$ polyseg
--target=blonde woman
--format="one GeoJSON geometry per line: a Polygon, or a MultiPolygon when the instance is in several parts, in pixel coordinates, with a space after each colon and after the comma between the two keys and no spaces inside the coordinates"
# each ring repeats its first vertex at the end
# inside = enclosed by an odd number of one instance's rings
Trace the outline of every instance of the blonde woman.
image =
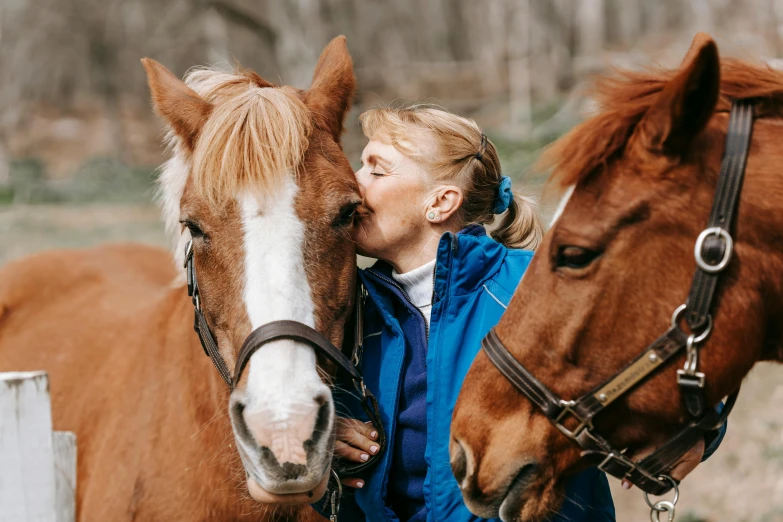
{"type": "MultiPolygon", "coordinates": [[[[358,275],[366,290],[363,373],[369,388],[376,392],[389,445],[367,476],[348,479],[344,482],[355,488],[353,498],[344,499],[340,516],[346,520],[391,521],[478,521],[465,507],[449,464],[449,425],[459,389],[483,338],[498,321],[528,265],[543,232],[536,209],[529,199],[512,191],[510,178],[503,174],[496,149],[475,122],[433,107],[371,109],[359,119],[369,142],[362,153],[362,167],[355,173],[364,197],[364,208],[357,220],[354,234],[360,253],[380,260],[358,275]],[[500,224],[489,236],[483,227],[499,216],[500,224]]],[[[614,508],[605,475],[591,468],[570,480],[563,509],[552,520],[614,521],[614,508]]],[[[344,419],[338,424],[336,454],[360,463],[379,451],[373,426],[349,417],[362,418],[356,412],[342,411],[344,419]]],[[[347,397],[339,403],[351,405],[347,397]]]]}

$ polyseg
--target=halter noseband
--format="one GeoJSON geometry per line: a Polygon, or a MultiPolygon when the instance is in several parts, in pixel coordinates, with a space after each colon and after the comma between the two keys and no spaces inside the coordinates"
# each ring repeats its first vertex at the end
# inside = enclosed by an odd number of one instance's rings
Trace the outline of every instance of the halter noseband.
{"type": "Polygon", "coordinates": [[[544,385],[510,354],[493,329],[483,341],[483,348],[490,360],[511,384],[537,406],[560,431],[583,449],[582,456],[597,456],[603,458],[598,468],[620,479],[626,479],[647,493],[659,495],[669,491],[677,483],[667,475],[682,456],[710,431],[722,425],[733,407],[740,389],[730,395],[721,414],[707,406],[704,392],[705,374],[698,371],[699,346],[710,334],[712,327],[711,311],[720,274],[729,264],[733,250],[733,241],[730,232],[742,185],[753,125],[753,101],[735,99],[731,109],[725,150],[708,227],[698,236],[694,251],[697,267],[687,301],[675,310],[670,329],[618,373],[587,394],[575,400],[563,400],[544,385]],[[677,371],[677,380],[691,421],[664,445],[646,458],[635,462],[595,431],[592,420],[610,404],[633,388],[685,348],[687,357],[685,367],[677,371]],[[683,316],[690,327],[690,335],[680,327],[683,316]],[[565,427],[569,417],[576,421],[576,428],[565,427]]]}
{"type": "Polygon", "coordinates": [[[194,329],[197,333],[205,353],[210,358],[224,382],[233,391],[239,382],[243,371],[252,355],[266,344],[275,340],[290,339],[310,345],[348,375],[360,397],[362,408],[377,430],[379,451],[372,455],[367,462],[347,465],[343,462],[336,463],[342,476],[353,476],[375,465],[386,444],[386,437],[380,415],[377,399],[366,387],[359,369],[361,365],[363,349],[363,329],[362,312],[365,293],[363,286],[357,282],[356,291],[355,312],[353,320],[353,338],[352,355],[350,359],[317,330],[303,323],[289,320],[274,321],[262,325],[248,335],[240,350],[233,376],[220,352],[216,341],[208,325],[202,310],[199,287],[195,270],[193,245],[191,239],[186,246],[184,267],[186,272],[188,295],[192,297],[195,312],[194,329]]]}

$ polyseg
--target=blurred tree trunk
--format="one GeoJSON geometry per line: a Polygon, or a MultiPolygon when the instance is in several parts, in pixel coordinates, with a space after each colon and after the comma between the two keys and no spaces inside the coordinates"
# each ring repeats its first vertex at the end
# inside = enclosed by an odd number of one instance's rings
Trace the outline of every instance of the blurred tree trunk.
{"type": "Polygon", "coordinates": [[[710,6],[708,0],[690,0],[690,8],[693,16],[692,29],[694,33],[700,31],[710,33],[714,33],[714,26],[710,6]]]}
{"type": "Polygon", "coordinates": [[[632,46],[638,41],[639,37],[642,33],[643,21],[643,8],[642,4],[643,0],[614,0],[610,2],[610,13],[614,15],[612,22],[609,23],[608,28],[613,36],[612,40],[622,46],[632,46]]]}
{"type": "Polygon", "coordinates": [[[580,0],[577,11],[578,29],[578,54],[591,57],[597,55],[603,48],[605,31],[604,16],[604,0],[580,0]]]}
{"type": "Polygon", "coordinates": [[[514,137],[528,137],[532,130],[532,110],[530,64],[530,40],[532,20],[531,0],[518,0],[510,2],[509,9],[510,30],[507,31],[508,67],[510,102],[510,113],[511,117],[509,133],[514,137]]]}

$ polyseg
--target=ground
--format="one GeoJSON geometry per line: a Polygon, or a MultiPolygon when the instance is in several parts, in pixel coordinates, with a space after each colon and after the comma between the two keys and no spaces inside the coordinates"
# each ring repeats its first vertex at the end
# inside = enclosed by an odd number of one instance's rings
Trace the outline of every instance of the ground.
{"type": "MultiPolygon", "coordinates": [[[[677,507],[677,522],[687,522],[729,520],[733,522],[783,522],[783,368],[769,364],[758,365],[747,379],[729,423],[728,433],[719,451],[707,462],[697,468],[681,486],[681,499],[677,507]]],[[[121,205],[95,204],[79,206],[53,205],[17,205],[0,205],[0,264],[43,249],[81,247],[105,242],[134,240],[164,246],[166,242],[156,208],[151,205],[121,205]]],[[[649,521],[649,511],[639,490],[623,491],[616,480],[610,478],[619,521],[649,521]]]]}

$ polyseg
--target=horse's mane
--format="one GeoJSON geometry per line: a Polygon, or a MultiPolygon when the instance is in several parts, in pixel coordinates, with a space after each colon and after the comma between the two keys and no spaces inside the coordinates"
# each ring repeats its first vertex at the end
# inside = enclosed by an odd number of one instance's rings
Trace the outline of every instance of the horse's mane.
{"type": "Polygon", "coordinates": [[[200,192],[214,208],[219,208],[243,189],[269,190],[287,178],[296,174],[308,147],[312,126],[309,112],[293,88],[272,86],[259,77],[255,72],[238,68],[230,73],[213,68],[195,68],[186,75],[184,82],[213,106],[209,119],[200,131],[194,153],[190,152],[175,133],[170,131],[166,137],[173,156],[163,166],[158,180],[159,194],[167,229],[177,240],[176,256],[179,260],[186,239],[180,232],[179,218],[180,202],[188,176],[192,173],[193,179],[192,188],[200,192]]]}
{"type": "MultiPolygon", "coordinates": [[[[658,69],[640,72],[636,71],[616,70],[613,74],[597,78],[589,92],[597,104],[599,113],[577,126],[547,148],[537,163],[536,168],[553,172],[552,182],[561,187],[574,185],[623,152],[625,146],[638,124],[656,99],[658,95],[678,71],[658,69]]],[[[765,64],[759,64],[730,59],[722,61],[720,95],[716,111],[729,111],[733,99],[754,98],[758,100],[755,110],[757,117],[770,116],[783,117],[783,71],[776,70],[765,64]]]]}

